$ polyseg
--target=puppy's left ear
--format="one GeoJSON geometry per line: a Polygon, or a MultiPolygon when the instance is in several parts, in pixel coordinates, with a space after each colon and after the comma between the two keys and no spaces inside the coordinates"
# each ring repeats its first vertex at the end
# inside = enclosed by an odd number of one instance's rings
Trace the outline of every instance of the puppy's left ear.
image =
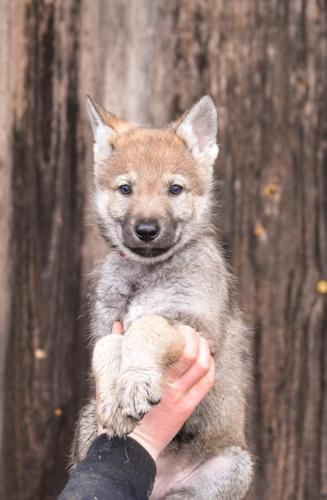
{"type": "Polygon", "coordinates": [[[178,136],[183,139],[186,145],[196,160],[205,165],[212,167],[217,157],[219,149],[217,143],[218,118],[216,108],[213,101],[210,96],[204,96],[194,105],[188,110],[184,114],[179,120],[172,125],[175,129],[178,136]]]}

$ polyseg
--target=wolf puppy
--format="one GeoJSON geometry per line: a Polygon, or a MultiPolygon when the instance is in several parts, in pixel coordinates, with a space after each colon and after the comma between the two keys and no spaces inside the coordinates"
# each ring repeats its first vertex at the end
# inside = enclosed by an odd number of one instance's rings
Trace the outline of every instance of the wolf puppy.
{"type": "MultiPolygon", "coordinates": [[[[244,434],[245,398],[248,381],[248,335],[232,293],[231,279],[219,247],[215,242],[211,221],[213,166],[218,153],[217,136],[217,113],[211,98],[206,95],[177,121],[162,129],[139,127],[120,120],[88,98],[88,108],[94,135],[94,199],[100,231],[112,250],[98,270],[93,293],[94,303],[92,334],[97,341],[93,357],[93,370],[98,384],[99,418],[109,435],[123,436],[131,432],[138,421],[160,400],[165,369],[178,359],[183,349],[183,338],[178,329],[179,324],[189,324],[208,340],[216,365],[215,385],[158,460],[156,481],[151,499],[241,499],[246,494],[252,479],[252,461],[246,447],[244,434]],[[123,321],[125,336],[109,335],[114,320],[123,321]]],[[[96,433],[95,402],[83,409],[76,434],[73,453],[75,462],[82,459],[96,433]]]]}

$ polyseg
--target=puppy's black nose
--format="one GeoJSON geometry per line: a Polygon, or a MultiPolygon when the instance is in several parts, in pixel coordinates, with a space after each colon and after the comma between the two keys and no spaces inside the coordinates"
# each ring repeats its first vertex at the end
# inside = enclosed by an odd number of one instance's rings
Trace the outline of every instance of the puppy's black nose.
{"type": "Polygon", "coordinates": [[[158,236],[160,229],[160,227],[157,221],[151,220],[141,220],[136,223],[135,228],[135,232],[138,238],[143,241],[148,242],[153,240],[158,236]]]}

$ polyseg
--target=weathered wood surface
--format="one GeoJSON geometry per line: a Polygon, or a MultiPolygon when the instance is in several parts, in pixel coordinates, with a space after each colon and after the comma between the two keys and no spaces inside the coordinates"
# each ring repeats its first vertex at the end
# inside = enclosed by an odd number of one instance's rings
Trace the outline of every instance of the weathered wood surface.
{"type": "Polygon", "coordinates": [[[0,100],[1,129],[0,134],[0,367],[1,499],[54,499],[65,479],[65,462],[76,413],[85,396],[87,367],[86,341],[81,332],[87,329],[87,319],[80,320],[84,276],[105,249],[94,228],[88,202],[90,186],[90,136],[84,106],[84,94],[89,93],[126,118],[159,124],[166,122],[204,93],[210,92],[220,108],[220,154],[217,165],[217,196],[221,206],[217,224],[230,261],[239,280],[239,297],[253,331],[253,399],[249,404],[250,423],[249,440],[258,462],[256,480],[251,497],[262,500],[327,498],[326,333],[326,296],[317,290],[317,281],[327,279],[327,246],[326,87],[326,3],[318,0],[261,1],[139,0],[0,0],[0,100]]]}

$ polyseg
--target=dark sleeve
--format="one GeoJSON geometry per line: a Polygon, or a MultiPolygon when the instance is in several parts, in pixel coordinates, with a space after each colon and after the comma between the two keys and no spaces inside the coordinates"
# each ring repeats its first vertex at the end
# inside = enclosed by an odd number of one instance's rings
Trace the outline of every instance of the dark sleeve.
{"type": "Polygon", "coordinates": [[[60,495],[58,500],[147,500],[153,487],[156,471],[155,462],[146,450],[132,438],[118,438],[108,439],[106,435],[101,435],[94,440],[85,459],[71,472],[68,482],[60,495]]]}

